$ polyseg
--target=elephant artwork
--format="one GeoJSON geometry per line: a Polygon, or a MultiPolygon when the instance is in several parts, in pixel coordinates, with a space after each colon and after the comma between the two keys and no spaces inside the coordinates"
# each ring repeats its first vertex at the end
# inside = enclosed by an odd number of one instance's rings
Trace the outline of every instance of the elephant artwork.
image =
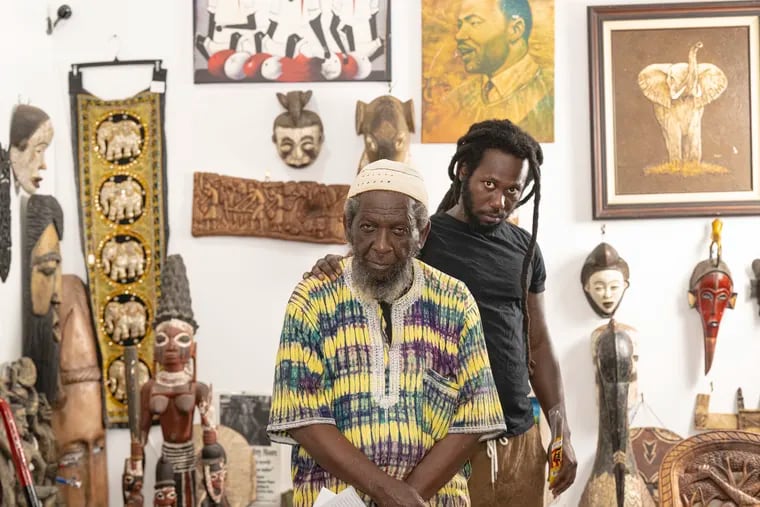
{"type": "Polygon", "coordinates": [[[662,130],[668,155],[671,170],[694,172],[699,172],[702,156],[702,118],[705,106],[720,97],[729,85],[725,72],[712,63],[697,63],[697,53],[704,45],[698,41],[689,48],[688,62],[670,63],[656,63],[646,66],[638,75],[638,84],[645,97],[653,103],[655,116],[662,130]]]}
{"type": "Polygon", "coordinates": [[[111,180],[104,182],[100,189],[99,202],[104,215],[111,221],[118,221],[127,220],[131,222],[142,214],[143,202],[143,190],[139,183],[132,179],[128,179],[120,182],[116,182],[111,180]]]}
{"type": "Polygon", "coordinates": [[[112,281],[123,280],[132,280],[142,275],[144,271],[146,261],[144,251],[141,245],[137,241],[130,239],[119,243],[115,238],[111,238],[104,246],[101,252],[101,262],[103,267],[104,273],[110,277],[112,281]]]}
{"type": "Polygon", "coordinates": [[[108,119],[100,124],[97,129],[96,138],[98,151],[104,158],[110,162],[115,162],[121,159],[131,159],[137,156],[141,153],[142,136],[139,123],[132,119],[123,119],[117,122],[112,119],[108,119]]]}
{"type": "Polygon", "coordinates": [[[365,148],[359,163],[359,170],[369,163],[382,159],[407,162],[410,140],[410,134],[415,132],[415,126],[413,104],[411,99],[404,102],[390,95],[386,95],[375,98],[368,104],[357,100],[355,117],[357,134],[364,137],[365,148]]]}
{"type": "MultiPolygon", "coordinates": [[[[124,360],[120,357],[112,362],[109,366],[107,372],[107,378],[105,381],[105,386],[114,398],[122,403],[126,403],[127,399],[127,386],[125,364],[124,360]]],[[[136,368],[137,383],[140,387],[151,377],[147,366],[141,361],[137,361],[136,368]]]]}
{"type": "Polygon", "coordinates": [[[129,301],[122,303],[115,301],[111,301],[106,306],[104,312],[104,323],[106,331],[111,337],[113,341],[120,344],[126,340],[134,340],[142,338],[146,333],[147,312],[143,304],[137,301],[129,301]]]}

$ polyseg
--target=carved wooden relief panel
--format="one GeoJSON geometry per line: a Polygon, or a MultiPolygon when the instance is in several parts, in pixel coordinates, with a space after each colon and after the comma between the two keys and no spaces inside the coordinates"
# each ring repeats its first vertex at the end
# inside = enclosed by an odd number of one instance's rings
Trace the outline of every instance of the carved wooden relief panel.
{"type": "Polygon", "coordinates": [[[722,507],[755,506],[760,505],[760,435],[741,431],[713,431],[690,437],[675,445],[665,457],[660,468],[660,494],[662,507],[710,507],[717,504],[722,507]]]}
{"type": "Polygon", "coordinates": [[[192,235],[197,236],[228,235],[265,237],[317,243],[345,243],[343,224],[343,210],[349,185],[327,185],[314,182],[271,182],[227,176],[211,173],[194,173],[192,223],[192,235]]]}

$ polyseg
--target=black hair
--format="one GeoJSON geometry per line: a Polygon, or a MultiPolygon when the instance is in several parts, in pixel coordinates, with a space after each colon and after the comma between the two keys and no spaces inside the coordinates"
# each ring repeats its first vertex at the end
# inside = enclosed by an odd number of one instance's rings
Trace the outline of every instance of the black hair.
{"type": "Polygon", "coordinates": [[[521,275],[523,324],[527,347],[527,361],[530,373],[533,369],[530,347],[530,317],[527,305],[529,284],[528,280],[530,266],[535,255],[538,226],[540,195],[540,167],[543,162],[543,153],[539,143],[526,132],[507,119],[501,120],[487,120],[471,125],[467,133],[457,141],[457,149],[450,162],[448,169],[451,185],[438,207],[437,211],[442,212],[454,207],[460,200],[463,182],[459,179],[458,174],[463,166],[467,168],[470,177],[480,164],[486,149],[495,149],[529,162],[529,170],[526,181],[526,187],[533,181],[532,189],[518,202],[516,209],[534,197],[532,232],[527,252],[523,262],[521,275]]]}
{"type": "Polygon", "coordinates": [[[513,16],[517,16],[523,19],[525,25],[525,29],[523,35],[523,40],[528,41],[532,30],[532,14],[530,5],[528,0],[499,0],[498,2],[500,9],[508,21],[513,16]]]}

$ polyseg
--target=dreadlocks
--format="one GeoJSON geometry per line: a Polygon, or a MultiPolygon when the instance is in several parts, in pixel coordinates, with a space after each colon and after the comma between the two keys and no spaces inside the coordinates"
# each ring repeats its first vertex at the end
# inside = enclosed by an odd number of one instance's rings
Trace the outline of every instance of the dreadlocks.
{"type": "Polygon", "coordinates": [[[472,174],[480,164],[486,149],[496,149],[524,160],[528,160],[529,168],[526,185],[533,181],[532,189],[519,201],[516,208],[522,205],[534,196],[532,232],[527,252],[523,262],[521,276],[523,324],[527,347],[527,359],[529,371],[532,375],[534,363],[531,357],[530,336],[530,317],[527,304],[529,284],[529,271],[535,252],[538,226],[540,195],[540,166],[543,162],[543,154],[540,146],[536,140],[509,120],[488,120],[473,124],[465,135],[457,141],[457,149],[448,167],[448,173],[452,183],[438,207],[437,212],[447,211],[458,203],[462,194],[462,183],[458,176],[463,166],[472,174]]]}

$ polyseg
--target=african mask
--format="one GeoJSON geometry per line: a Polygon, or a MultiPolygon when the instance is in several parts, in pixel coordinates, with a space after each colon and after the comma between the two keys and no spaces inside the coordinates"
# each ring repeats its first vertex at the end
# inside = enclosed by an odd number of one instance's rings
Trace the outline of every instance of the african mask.
{"type": "Polygon", "coordinates": [[[58,353],[60,338],[60,326],[59,309],[62,294],[61,261],[59,242],[63,235],[63,219],[61,207],[54,197],[45,195],[33,195],[28,199],[22,249],[23,255],[23,298],[24,316],[23,355],[31,358],[37,367],[38,375],[36,387],[38,391],[45,394],[54,407],[60,390],[58,353]]]}
{"type": "Polygon", "coordinates": [[[589,254],[584,263],[581,273],[581,280],[585,295],[593,310],[602,317],[611,317],[616,311],[629,284],[629,269],[626,261],[620,258],[616,250],[609,244],[602,242],[589,254]]]}
{"type": "Polygon", "coordinates": [[[86,290],[81,279],[73,275],[64,275],[63,280],[63,299],[61,307],[62,334],[59,363],[63,397],[53,414],[52,425],[57,443],[59,475],[66,479],[75,479],[81,482],[80,488],[60,487],[59,494],[67,505],[85,505],[89,507],[104,507],[108,506],[107,460],[105,446],[105,432],[102,416],[102,404],[101,373],[99,365],[96,339],[94,334],[86,290]]]}
{"type": "Polygon", "coordinates": [[[757,300],[760,305],[760,259],[755,259],[752,263],[752,268],[755,278],[752,282],[752,294],[757,300]]]}
{"type": "Polygon", "coordinates": [[[156,479],[154,489],[154,507],[176,507],[177,503],[177,497],[174,473],[172,464],[160,458],[156,466],[156,479]]]}
{"type": "Polygon", "coordinates": [[[288,165],[295,168],[303,168],[311,164],[319,155],[324,139],[322,121],[316,113],[304,109],[312,95],[312,91],[292,91],[285,94],[277,93],[278,100],[287,111],[279,115],[274,122],[272,139],[276,146],[281,159],[288,165]]]}
{"type": "Polygon", "coordinates": [[[385,95],[376,98],[368,104],[357,100],[355,118],[357,135],[363,136],[365,147],[359,165],[359,170],[369,163],[382,159],[386,159],[403,162],[408,161],[408,153],[411,133],[415,132],[414,112],[412,99],[404,102],[390,95],[385,95]]]}
{"type": "Polygon", "coordinates": [[[696,308],[700,315],[702,323],[705,354],[705,375],[710,371],[715,351],[718,333],[723,313],[726,308],[734,309],[737,294],[733,290],[733,283],[729,269],[723,261],[715,259],[707,259],[697,264],[692,273],[689,284],[688,299],[690,307],[696,308]]]}
{"type": "Polygon", "coordinates": [[[203,485],[206,497],[201,502],[201,507],[215,507],[228,505],[227,501],[224,497],[227,472],[226,454],[223,447],[217,443],[203,446],[201,454],[201,460],[203,472],[203,485]]]}
{"type": "Polygon", "coordinates": [[[46,150],[52,141],[53,135],[53,127],[48,115],[37,107],[20,104],[14,109],[11,121],[9,154],[17,189],[20,185],[28,195],[32,195],[37,191],[43,178],[40,174],[41,170],[47,169],[44,156],[46,150]]]}

